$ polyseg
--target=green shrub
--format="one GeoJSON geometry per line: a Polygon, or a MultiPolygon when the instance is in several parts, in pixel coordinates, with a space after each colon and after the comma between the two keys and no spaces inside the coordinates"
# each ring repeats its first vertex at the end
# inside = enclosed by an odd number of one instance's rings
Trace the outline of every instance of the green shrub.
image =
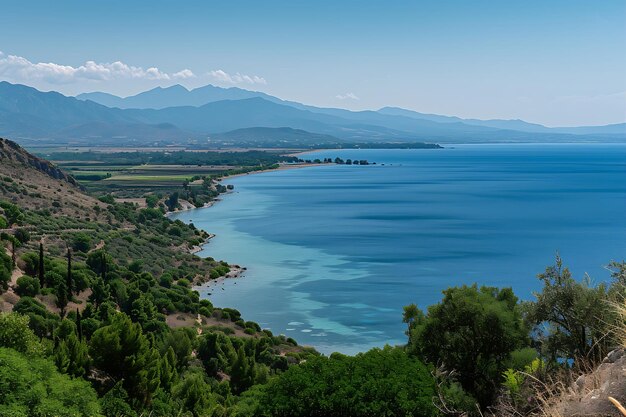
{"type": "Polygon", "coordinates": [[[27,230],[23,228],[20,228],[15,230],[14,235],[17,240],[21,243],[23,244],[28,242],[29,240],[30,242],[30,234],[27,230]]]}
{"type": "Polygon", "coordinates": [[[0,390],[0,396],[1,414],[5,416],[53,416],[66,417],[82,415],[89,416],[96,416],[100,414],[100,409],[96,393],[87,381],[72,378],[58,372],[54,364],[46,359],[28,357],[12,349],[0,348],[0,387],[12,387],[7,390],[0,390]]]}
{"type": "Polygon", "coordinates": [[[17,279],[17,285],[15,290],[18,295],[23,296],[28,296],[33,297],[40,292],[40,284],[38,279],[25,275],[17,279]]]}
{"type": "Polygon", "coordinates": [[[383,349],[373,349],[353,357],[338,355],[328,358],[322,356],[311,358],[299,366],[294,366],[270,381],[260,396],[258,414],[281,415],[300,415],[307,416],[322,415],[331,417],[346,415],[346,410],[350,410],[350,416],[406,416],[410,415],[426,417],[439,415],[433,403],[436,390],[435,382],[426,366],[418,360],[408,356],[403,349],[387,347],[383,349]]]}
{"type": "Polygon", "coordinates": [[[91,237],[84,233],[78,233],[73,236],[72,241],[72,246],[73,250],[81,252],[88,252],[91,246],[91,237]]]}

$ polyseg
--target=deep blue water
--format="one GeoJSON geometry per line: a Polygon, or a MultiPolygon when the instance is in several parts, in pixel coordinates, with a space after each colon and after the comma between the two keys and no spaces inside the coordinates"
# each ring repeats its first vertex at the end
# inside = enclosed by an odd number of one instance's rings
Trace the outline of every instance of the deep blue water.
{"type": "Polygon", "coordinates": [[[404,343],[404,325],[401,321],[402,306],[414,302],[423,309],[441,299],[441,290],[450,286],[475,283],[497,286],[511,286],[521,299],[532,299],[532,292],[540,288],[536,275],[553,262],[557,250],[577,278],[587,273],[597,282],[610,279],[604,267],[610,260],[626,258],[626,145],[465,145],[439,150],[354,150],[317,152],[312,158],[337,157],[377,161],[373,166],[325,166],[263,173],[230,179],[236,190],[213,207],[182,213],[176,217],[217,235],[200,254],[249,267],[244,277],[199,290],[217,306],[234,307],[276,334],[285,334],[327,353],[337,351],[352,353],[380,345],[404,343]]]}

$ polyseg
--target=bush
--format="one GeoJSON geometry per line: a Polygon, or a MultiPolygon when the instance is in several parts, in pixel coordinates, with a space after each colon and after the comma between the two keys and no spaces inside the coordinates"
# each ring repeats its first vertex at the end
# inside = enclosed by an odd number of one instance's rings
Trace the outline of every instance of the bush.
{"type": "Polygon", "coordinates": [[[489,405],[495,396],[504,371],[513,351],[528,346],[527,329],[524,325],[519,311],[518,300],[510,288],[501,288],[469,286],[455,287],[444,290],[444,298],[442,302],[429,307],[427,316],[418,319],[412,323],[409,342],[411,351],[432,363],[442,364],[448,369],[455,370],[460,385],[484,406],[489,405]]]}
{"type": "Polygon", "coordinates": [[[87,381],[72,378],[58,372],[54,364],[50,361],[45,359],[28,357],[12,349],[0,348],[0,387],[12,387],[8,390],[0,390],[1,415],[9,416],[73,416],[84,415],[93,416],[101,414],[96,393],[87,381]]]}
{"type": "Polygon", "coordinates": [[[73,236],[72,242],[72,247],[74,251],[84,252],[88,252],[91,246],[91,237],[84,233],[78,233],[73,236]]]}
{"type": "Polygon", "coordinates": [[[29,275],[34,276],[38,273],[39,261],[39,255],[34,252],[29,252],[21,255],[21,260],[23,263],[23,269],[25,273],[29,275]]]}
{"type": "Polygon", "coordinates": [[[26,230],[22,228],[15,230],[14,236],[19,242],[23,244],[26,243],[30,240],[30,233],[26,230]]]}
{"type": "MultiPolygon", "coordinates": [[[[0,313],[0,348],[9,348],[16,351],[30,355],[37,355],[43,352],[43,346],[35,334],[29,327],[29,317],[15,313],[0,313]]],[[[2,390],[0,390],[0,399],[2,394],[2,390]]],[[[4,385],[0,384],[0,387],[4,385]]]]}
{"type": "Polygon", "coordinates": [[[177,281],[177,285],[187,288],[191,287],[190,286],[190,284],[189,280],[182,278],[177,281]]]}
{"type": "Polygon", "coordinates": [[[15,290],[18,295],[23,296],[28,296],[33,297],[40,292],[40,284],[38,279],[25,275],[17,279],[17,286],[15,290]]]}
{"type": "Polygon", "coordinates": [[[12,261],[10,257],[5,253],[0,245],[0,291],[8,288],[8,283],[11,278],[13,268],[12,265],[12,261]]]}
{"type": "Polygon", "coordinates": [[[432,399],[436,390],[435,382],[425,365],[418,360],[410,357],[401,349],[387,346],[383,349],[374,349],[354,356],[334,355],[330,358],[322,357],[311,358],[301,365],[292,367],[269,382],[266,388],[261,395],[258,414],[312,416],[316,415],[333,416],[344,416],[349,409],[351,416],[397,416],[412,415],[425,417],[438,415],[438,411],[433,404],[432,399]]]}

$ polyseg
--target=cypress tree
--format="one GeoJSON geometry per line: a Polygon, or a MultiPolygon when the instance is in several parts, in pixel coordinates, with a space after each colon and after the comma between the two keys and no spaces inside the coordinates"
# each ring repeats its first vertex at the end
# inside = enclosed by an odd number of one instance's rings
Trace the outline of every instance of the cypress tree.
{"type": "Polygon", "coordinates": [[[16,240],[14,237],[11,239],[12,253],[12,258],[11,256],[12,262],[12,268],[14,269],[16,266],[16,246],[15,244],[16,240]]]}
{"type": "Polygon", "coordinates": [[[77,328],[77,332],[79,341],[81,341],[83,340],[82,329],[81,316],[80,312],[77,307],[76,312],[77,316],[76,320],[77,328]]]}
{"type": "Polygon", "coordinates": [[[68,247],[67,252],[67,274],[66,285],[67,289],[68,297],[72,297],[73,281],[71,269],[71,251],[68,247]]]}
{"type": "Polygon", "coordinates": [[[178,376],[176,368],[176,356],[174,351],[172,347],[170,346],[161,360],[160,379],[161,377],[161,387],[165,389],[165,390],[169,390],[176,380],[177,380],[178,376]]]}
{"type": "Polygon", "coordinates": [[[105,283],[106,281],[107,264],[106,255],[104,251],[103,250],[101,253],[101,273],[102,279],[105,283]]]}
{"type": "Polygon", "coordinates": [[[39,249],[39,256],[38,275],[41,289],[42,287],[43,289],[45,285],[44,272],[44,253],[43,244],[44,243],[40,242],[39,249]]]}
{"type": "Polygon", "coordinates": [[[62,318],[65,314],[65,309],[69,301],[68,296],[68,292],[66,284],[62,280],[57,287],[57,295],[56,306],[61,310],[60,314],[62,318]]]}

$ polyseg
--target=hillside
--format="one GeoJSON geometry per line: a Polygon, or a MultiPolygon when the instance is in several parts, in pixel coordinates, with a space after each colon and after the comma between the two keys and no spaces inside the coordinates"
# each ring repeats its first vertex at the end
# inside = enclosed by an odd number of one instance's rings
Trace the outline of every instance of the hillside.
{"type": "Polygon", "coordinates": [[[142,208],[132,203],[117,203],[109,196],[99,199],[85,194],[73,178],[49,162],[32,155],[10,140],[0,139],[0,385],[18,387],[9,400],[0,389],[1,408],[21,411],[17,415],[35,415],[45,405],[47,415],[134,415],[135,411],[150,410],[156,415],[174,415],[201,407],[223,408],[254,382],[263,382],[270,373],[281,371],[305,358],[316,356],[315,350],[298,346],[294,340],[262,330],[257,323],[244,321],[237,310],[214,308],[209,300],[200,300],[191,283],[236,276],[242,269],[208,258],[203,260],[189,252],[209,237],[207,233],[164,217],[164,204],[154,199],[154,208],[142,208]],[[32,382],[22,386],[22,378],[56,384],[51,390],[39,392],[28,402],[22,401],[32,388],[32,382]],[[185,387],[192,382],[200,393],[211,398],[210,404],[191,402],[185,387]],[[219,395],[211,393],[212,385],[222,387],[219,395]]]}
{"type": "Polygon", "coordinates": [[[93,207],[104,207],[105,205],[94,198],[84,194],[75,179],[48,161],[37,157],[26,151],[14,142],[0,138],[0,198],[7,200],[24,207],[28,207],[34,210],[54,210],[66,216],[78,218],[94,215],[93,207]]]}

